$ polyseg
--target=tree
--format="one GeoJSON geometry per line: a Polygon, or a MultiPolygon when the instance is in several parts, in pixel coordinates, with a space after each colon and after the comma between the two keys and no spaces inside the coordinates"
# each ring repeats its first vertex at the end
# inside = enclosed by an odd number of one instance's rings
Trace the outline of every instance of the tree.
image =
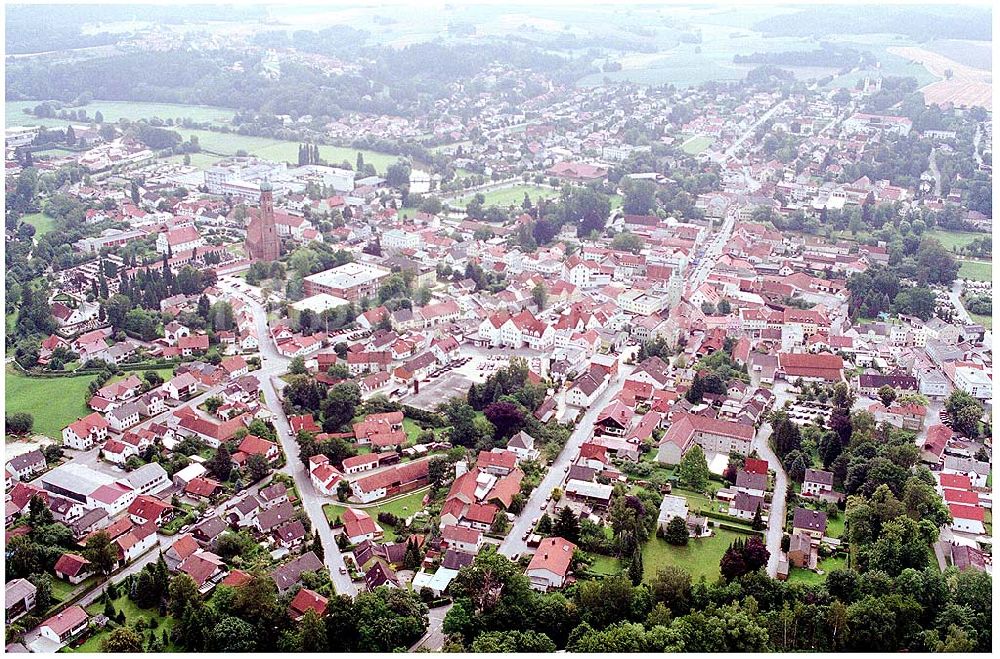
{"type": "Polygon", "coordinates": [[[24,412],[16,412],[5,415],[5,432],[10,435],[19,436],[29,435],[32,431],[33,427],[33,417],[30,413],[24,412]]]}
{"type": "Polygon", "coordinates": [[[307,371],[305,364],[304,357],[298,356],[291,360],[288,370],[291,375],[305,375],[307,371]]]}
{"type": "Polygon", "coordinates": [[[569,506],[565,506],[560,510],[553,527],[552,532],[554,536],[559,537],[574,543],[578,543],[580,534],[580,524],[578,518],[569,506]]]}
{"type": "Polygon", "coordinates": [[[144,648],[142,636],[132,627],[123,626],[115,629],[101,642],[101,652],[106,653],[138,653],[143,652],[144,648]]]}
{"type": "Polygon", "coordinates": [[[666,541],[672,545],[681,546],[688,545],[689,537],[686,521],[681,516],[674,516],[668,523],[663,536],[666,541]]]}
{"type": "Polygon", "coordinates": [[[346,480],[342,480],[338,483],[337,492],[337,496],[339,501],[344,502],[350,497],[351,493],[351,488],[350,483],[346,480]]]}
{"type": "Polygon", "coordinates": [[[164,381],[162,376],[156,371],[152,370],[144,371],[143,378],[150,389],[154,389],[162,385],[164,381]]]}
{"type": "Polygon", "coordinates": [[[257,647],[256,635],[253,625],[237,617],[231,616],[225,616],[213,628],[210,635],[213,650],[220,652],[253,652],[257,647]]]}
{"type": "Polygon", "coordinates": [[[525,423],[525,415],[517,405],[509,402],[493,402],[484,409],[484,415],[496,429],[496,436],[498,440],[511,437],[523,428],[525,423]]]}
{"type": "Polygon", "coordinates": [[[321,410],[324,417],[323,426],[324,432],[335,432],[347,424],[355,415],[356,408],[361,402],[361,394],[358,385],[354,383],[340,383],[330,389],[325,400],[321,404],[321,410]]]}
{"type": "Polygon", "coordinates": [[[623,209],[626,214],[633,215],[647,215],[655,208],[656,202],[655,195],[656,189],[654,184],[650,181],[642,180],[628,182],[623,200],[623,209]]]}
{"type": "Polygon", "coordinates": [[[640,252],[644,245],[643,239],[637,235],[627,231],[616,235],[612,241],[612,248],[616,250],[625,251],[637,254],[640,252]]]}
{"type": "Polygon", "coordinates": [[[106,531],[98,531],[89,537],[82,555],[92,564],[97,572],[104,575],[109,575],[114,569],[118,561],[117,545],[112,544],[110,536],[106,531]]]}
{"type": "Polygon", "coordinates": [[[183,573],[177,575],[171,580],[168,591],[169,595],[169,607],[172,614],[176,617],[182,616],[188,609],[200,604],[201,596],[197,583],[188,575],[183,573]]]}
{"type": "Polygon", "coordinates": [[[877,394],[883,405],[888,408],[895,400],[897,396],[896,390],[891,385],[884,385],[879,388],[877,394]]]}
{"type": "Polygon", "coordinates": [[[214,455],[205,465],[209,472],[219,480],[224,481],[228,480],[233,468],[232,458],[225,444],[220,444],[214,455]]]}
{"type": "Polygon", "coordinates": [[[756,509],[752,520],[751,527],[752,528],[757,531],[762,531],[766,528],[766,524],[764,522],[762,518],[761,506],[759,504],[756,509]]]}
{"type": "Polygon", "coordinates": [[[774,427],[772,434],[773,442],[775,450],[779,457],[783,458],[790,453],[801,449],[801,434],[797,425],[786,417],[782,417],[774,427]]]}
{"type": "Polygon", "coordinates": [[[255,483],[261,480],[270,473],[270,467],[265,457],[256,453],[248,456],[245,464],[248,481],[251,483],[255,483]]]}
{"type": "Polygon", "coordinates": [[[497,535],[504,535],[508,525],[508,520],[505,513],[502,511],[497,511],[490,526],[490,533],[497,535]]]}
{"type": "Polygon", "coordinates": [[[723,576],[728,582],[747,574],[757,571],[766,565],[770,554],[759,536],[750,536],[746,539],[739,539],[733,542],[724,554],[720,562],[720,570],[723,576]]]}
{"type": "Polygon", "coordinates": [[[699,445],[695,444],[683,455],[677,470],[679,481],[696,491],[702,492],[707,488],[710,476],[710,472],[704,452],[699,445]]]}
{"type": "Polygon", "coordinates": [[[688,612],[690,602],[692,583],[690,573],[678,566],[667,566],[659,569],[650,584],[650,590],[653,602],[665,604],[675,616],[688,612]]]}
{"type": "Polygon", "coordinates": [[[326,627],[321,617],[314,610],[307,610],[299,622],[298,637],[298,651],[307,653],[316,652],[324,652],[328,650],[328,643],[326,627]]]}
{"type": "Polygon", "coordinates": [[[547,297],[547,293],[543,283],[539,282],[532,290],[532,299],[538,309],[541,310],[545,308],[547,297]]]}

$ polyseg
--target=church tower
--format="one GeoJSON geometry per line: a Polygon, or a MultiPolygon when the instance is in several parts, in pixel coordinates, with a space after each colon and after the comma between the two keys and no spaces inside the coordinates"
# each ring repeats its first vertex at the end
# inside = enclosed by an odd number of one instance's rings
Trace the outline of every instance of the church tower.
{"type": "Polygon", "coordinates": [[[247,229],[247,235],[245,244],[248,257],[253,260],[268,261],[277,260],[280,255],[280,244],[275,221],[273,203],[273,189],[271,183],[265,180],[260,185],[261,194],[260,199],[260,206],[256,213],[251,211],[251,219],[247,229]]]}

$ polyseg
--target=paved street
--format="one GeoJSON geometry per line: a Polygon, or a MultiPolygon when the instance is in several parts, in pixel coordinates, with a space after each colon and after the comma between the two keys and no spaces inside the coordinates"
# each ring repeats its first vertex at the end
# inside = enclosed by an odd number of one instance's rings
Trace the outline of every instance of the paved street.
{"type": "Polygon", "coordinates": [[[352,595],[357,594],[357,588],[348,574],[342,573],[342,569],[346,570],[346,564],[336,543],[333,533],[322,509],[325,499],[317,494],[312,484],[308,473],[299,458],[298,446],[280,402],[277,390],[278,376],[286,371],[290,360],[279,354],[272,341],[268,330],[266,312],[262,305],[245,294],[224,283],[219,285],[244,301],[252,310],[260,343],[261,370],[254,372],[260,380],[266,406],[275,414],[274,423],[279,441],[286,457],[286,463],[281,471],[292,476],[301,498],[303,507],[308,515],[314,530],[319,533],[324,552],[324,560],[338,593],[352,595]]]}
{"type": "Polygon", "coordinates": [[[769,440],[772,430],[770,423],[764,423],[758,431],[753,444],[759,455],[768,462],[769,467],[775,472],[775,480],[774,493],[770,509],[766,539],[766,544],[770,554],[767,567],[767,574],[772,577],[776,576],[786,513],[786,499],[788,480],[780,461],[769,445],[769,440]]]}
{"type": "Polygon", "coordinates": [[[725,247],[729,243],[735,224],[737,210],[735,208],[729,210],[719,230],[711,237],[699,262],[693,269],[688,279],[688,295],[692,293],[706,281],[714,266],[716,261],[722,253],[725,247]]]}
{"type": "Polygon", "coordinates": [[[523,553],[528,549],[526,541],[521,538],[527,531],[533,528],[532,520],[542,514],[541,509],[550,495],[553,488],[561,484],[565,476],[565,470],[577,455],[582,444],[592,436],[596,417],[619,391],[624,379],[632,372],[633,367],[619,364],[619,373],[609,384],[606,390],[587,411],[562,450],[548,470],[540,485],[533,491],[522,512],[517,518],[498,551],[509,557],[523,553]]]}

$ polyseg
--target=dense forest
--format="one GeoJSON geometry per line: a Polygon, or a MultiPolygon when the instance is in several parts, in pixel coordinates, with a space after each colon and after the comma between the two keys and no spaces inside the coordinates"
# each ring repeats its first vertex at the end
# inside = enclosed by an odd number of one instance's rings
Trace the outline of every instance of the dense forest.
{"type": "MultiPolygon", "coordinates": [[[[7,100],[34,99],[70,102],[86,94],[103,100],[201,104],[281,114],[337,117],[348,111],[411,115],[432,108],[433,102],[450,96],[454,82],[467,82],[499,61],[569,82],[590,71],[586,64],[534,49],[496,41],[477,45],[430,43],[416,44],[400,49],[373,46],[359,52],[364,63],[358,72],[330,76],[313,67],[290,62],[282,63],[282,76],[275,81],[259,73],[260,57],[236,51],[207,52],[131,53],[105,58],[63,63],[59,68],[28,60],[9,61],[6,74],[7,100]],[[232,70],[236,62],[242,62],[245,71],[232,70]]],[[[315,40],[301,38],[293,39],[313,52],[323,50],[315,40]]],[[[543,86],[527,86],[528,93],[542,93],[543,86]]],[[[527,99],[512,95],[513,102],[527,99]]],[[[326,51],[336,54],[340,49],[332,48],[326,51]]],[[[281,37],[270,36],[280,44],[281,37]]]]}

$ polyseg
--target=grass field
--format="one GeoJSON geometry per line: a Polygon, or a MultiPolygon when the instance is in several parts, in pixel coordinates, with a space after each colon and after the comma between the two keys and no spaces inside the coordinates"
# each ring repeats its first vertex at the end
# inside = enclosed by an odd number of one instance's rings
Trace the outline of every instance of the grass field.
{"type": "MultiPolygon", "coordinates": [[[[6,368],[6,381],[5,404],[7,413],[22,411],[30,413],[34,416],[34,432],[59,440],[63,427],[92,411],[85,404],[85,394],[93,376],[46,378],[34,378],[26,376],[10,368],[6,368]]],[[[167,380],[172,373],[172,368],[155,369],[167,380]]],[[[140,379],[142,372],[136,372],[140,379]]]]}
{"type": "MultiPolygon", "coordinates": [[[[559,191],[550,188],[531,185],[517,185],[512,187],[495,190],[483,194],[486,200],[483,206],[487,207],[495,205],[502,207],[515,206],[520,207],[523,201],[524,196],[526,192],[534,203],[540,198],[550,199],[559,196],[559,191]]],[[[453,202],[458,205],[463,206],[471,202],[474,195],[468,195],[453,202]]]]}
{"type": "Polygon", "coordinates": [[[5,403],[7,413],[23,411],[33,414],[34,420],[34,432],[56,439],[61,439],[61,429],[76,419],[90,413],[84,399],[91,376],[52,378],[31,378],[8,368],[5,381],[6,386],[5,403]]]}
{"type": "Polygon", "coordinates": [[[990,234],[977,232],[966,232],[950,231],[934,229],[923,232],[922,237],[928,237],[937,239],[945,247],[953,251],[969,244],[975,240],[981,238],[989,238],[990,234]]]}
{"type": "MultiPolygon", "coordinates": [[[[189,153],[191,166],[202,168],[207,168],[212,166],[222,158],[219,156],[206,153],[189,153]]],[[[182,164],[184,159],[184,155],[176,155],[163,159],[164,162],[182,164]]]]}
{"type": "Polygon", "coordinates": [[[715,529],[712,537],[689,540],[688,545],[680,547],[671,545],[664,540],[655,536],[643,547],[643,557],[644,579],[648,581],[652,580],[660,568],[668,566],[681,567],[690,573],[694,582],[704,576],[709,582],[714,581],[720,576],[719,561],[732,542],[744,536],[728,530],[715,529]]]}
{"type": "Polygon", "coordinates": [[[973,321],[982,325],[985,329],[992,330],[992,317],[976,314],[969,314],[973,321]]]}
{"type": "MultiPolygon", "coordinates": [[[[138,102],[94,101],[87,105],[77,108],[66,108],[75,111],[82,109],[86,111],[88,120],[72,120],[75,124],[92,120],[96,112],[101,111],[105,122],[117,122],[120,118],[132,121],[157,117],[163,119],[189,118],[197,122],[229,123],[236,111],[225,108],[191,105],[138,102]]],[[[68,120],[60,119],[36,118],[23,112],[24,108],[34,108],[40,101],[9,101],[5,103],[6,113],[6,126],[29,125],[60,126],[66,124],[68,120]]]]}
{"type": "MultiPolygon", "coordinates": [[[[202,149],[225,156],[234,155],[241,150],[265,159],[297,163],[299,143],[237,134],[179,128],[178,132],[186,139],[196,135],[202,149]]],[[[326,145],[319,145],[320,158],[332,164],[337,164],[345,160],[354,166],[359,150],[347,147],[338,147],[326,145]]],[[[387,167],[398,160],[399,156],[372,151],[360,150],[366,163],[372,164],[379,173],[384,173],[387,167]]]]}
{"type": "MultiPolygon", "coordinates": [[[[427,492],[427,488],[422,488],[388,503],[362,508],[377,522],[377,513],[388,512],[400,518],[406,518],[423,509],[423,499],[427,492]]],[[[345,510],[346,506],[338,504],[324,504],[323,508],[328,520],[332,524],[345,510]]],[[[385,533],[385,541],[393,541],[396,537],[391,527],[380,523],[385,533]]]]}
{"type": "Polygon", "coordinates": [[[701,153],[710,147],[714,141],[714,139],[710,137],[702,135],[695,135],[682,143],[681,147],[684,152],[692,155],[696,155],[701,153]]]}
{"type": "Polygon", "coordinates": [[[55,227],[55,219],[43,213],[34,213],[22,217],[22,221],[26,222],[34,226],[36,230],[35,238],[39,238],[51,232],[55,227]]]}
{"type": "Polygon", "coordinates": [[[961,260],[958,275],[959,278],[979,280],[980,281],[991,281],[992,277],[992,264],[988,262],[961,260]]]}

